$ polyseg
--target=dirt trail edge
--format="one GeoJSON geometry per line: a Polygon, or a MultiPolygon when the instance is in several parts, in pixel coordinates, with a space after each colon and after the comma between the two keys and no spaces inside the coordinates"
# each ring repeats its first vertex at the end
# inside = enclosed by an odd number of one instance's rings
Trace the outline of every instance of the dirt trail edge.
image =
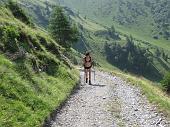
{"type": "Polygon", "coordinates": [[[56,114],[56,117],[54,121],[51,121],[51,127],[125,127],[170,127],[170,122],[166,120],[163,114],[157,112],[155,106],[150,105],[146,98],[142,95],[139,89],[134,86],[130,85],[120,78],[112,75],[106,72],[96,71],[96,82],[92,85],[84,84],[84,73],[82,72],[80,73],[81,79],[80,89],[74,94],[70,98],[63,108],[62,108],[60,112],[56,114]]]}

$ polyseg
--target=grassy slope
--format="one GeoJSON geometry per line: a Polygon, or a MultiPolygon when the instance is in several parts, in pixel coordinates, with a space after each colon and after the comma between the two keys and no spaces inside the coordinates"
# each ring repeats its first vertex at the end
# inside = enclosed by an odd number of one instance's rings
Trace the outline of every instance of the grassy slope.
{"type": "MultiPolygon", "coordinates": [[[[19,43],[20,46],[26,45],[31,42],[35,48],[35,44],[38,48],[41,48],[41,50],[36,51],[27,47],[25,50],[28,52],[26,56],[22,58],[18,58],[14,60],[11,60],[3,54],[6,52],[1,52],[0,57],[0,104],[1,102],[0,109],[0,127],[13,127],[11,126],[19,127],[37,127],[41,125],[46,117],[64,101],[69,95],[71,91],[78,81],[78,72],[75,70],[70,68],[63,63],[65,63],[58,55],[54,53],[49,49],[50,45],[56,48],[55,50],[57,51],[59,47],[49,36],[47,33],[43,32],[37,28],[32,28],[26,25],[14,17],[10,11],[4,7],[0,7],[0,21],[1,27],[12,25],[18,28],[18,31],[24,33],[24,35],[33,39],[32,41],[25,40],[25,41],[19,43]],[[46,64],[46,60],[52,64],[54,63],[54,66],[48,64],[48,68],[54,70],[53,74],[47,73],[46,71],[38,72],[33,69],[34,63],[32,63],[32,59],[36,61],[40,64],[46,64]],[[47,44],[42,44],[38,38],[43,38],[47,44]],[[40,58],[43,57],[43,59],[40,58]]],[[[2,44],[4,42],[0,42],[2,44]]]]}

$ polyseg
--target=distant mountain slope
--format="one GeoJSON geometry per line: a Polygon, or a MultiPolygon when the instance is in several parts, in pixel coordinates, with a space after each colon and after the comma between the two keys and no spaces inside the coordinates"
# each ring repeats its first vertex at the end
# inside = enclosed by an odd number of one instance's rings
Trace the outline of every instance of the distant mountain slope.
{"type": "Polygon", "coordinates": [[[151,35],[155,37],[163,37],[166,39],[170,38],[170,1],[166,0],[156,0],[158,1],[152,0],[101,0],[85,0],[87,1],[81,0],[59,0],[61,4],[62,4],[77,10],[78,11],[82,14],[94,19],[98,19],[102,20],[97,22],[101,22],[108,24],[107,23],[111,24],[115,22],[126,27],[132,28],[134,27],[139,28],[148,27],[145,32],[148,31],[147,34],[152,33],[148,35],[151,35]]]}
{"type": "Polygon", "coordinates": [[[78,44],[76,44],[75,48],[80,52],[84,53],[87,50],[91,50],[93,55],[95,56],[95,61],[96,59],[99,64],[99,65],[110,68],[112,67],[107,63],[109,63],[123,70],[131,72],[142,75],[152,80],[160,80],[163,75],[168,71],[170,70],[170,66],[167,53],[166,50],[164,50],[156,46],[144,41],[132,37],[132,43],[128,44],[127,35],[119,32],[117,30],[112,33],[110,30],[111,28],[105,26],[98,23],[87,18],[82,16],[77,12],[72,11],[70,8],[65,7],[65,9],[73,21],[77,23],[81,32],[81,39],[78,44]],[[107,48],[105,47],[108,46],[107,48]],[[132,54],[132,59],[131,57],[132,54]]]}
{"type": "Polygon", "coordinates": [[[109,26],[113,25],[114,24],[118,31],[130,35],[132,35],[137,38],[141,40],[146,41],[159,47],[164,48],[170,52],[169,48],[166,46],[170,47],[169,38],[170,40],[170,1],[168,0],[156,0],[158,1],[152,0],[96,0],[59,0],[61,4],[62,5],[67,6],[74,10],[78,12],[82,15],[104,25],[109,26]]]}

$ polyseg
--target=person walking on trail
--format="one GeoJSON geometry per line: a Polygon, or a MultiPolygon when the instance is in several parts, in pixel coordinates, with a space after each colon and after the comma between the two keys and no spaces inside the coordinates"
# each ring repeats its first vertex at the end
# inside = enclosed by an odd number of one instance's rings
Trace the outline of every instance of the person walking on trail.
{"type": "Polygon", "coordinates": [[[93,84],[91,82],[91,71],[92,63],[92,59],[90,55],[90,52],[86,52],[85,56],[83,60],[85,60],[83,62],[85,74],[85,79],[87,84],[88,82],[88,78],[89,80],[89,85],[93,84]],[[88,74],[89,74],[89,75],[88,76],[88,74]]]}

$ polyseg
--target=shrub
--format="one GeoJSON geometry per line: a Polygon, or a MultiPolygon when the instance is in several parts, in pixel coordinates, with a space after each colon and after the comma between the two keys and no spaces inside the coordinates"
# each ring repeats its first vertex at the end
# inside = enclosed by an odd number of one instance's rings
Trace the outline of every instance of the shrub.
{"type": "Polygon", "coordinates": [[[159,37],[155,35],[155,36],[152,37],[155,39],[159,39],[159,37]]]}
{"type": "Polygon", "coordinates": [[[15,18],[19,19],[20,20],[28,25],[33,26],[33,24],[30,20],[29,18],[19,6],[16,2],[14,2],[11,0],[7,3],[9,4],[6,6],[10,9],[15,18]]]}
{"type": "Polygon", "coordinates": [[[3,46],[4,49],[9,51],[12,52],[16,52],[18,49],[17,43],[17,39],[19,36],[19,31],[17,27],[10,25],[8,26],[4,26],[0,27],[0,36],[1,34],[0,39],[0,41],[3,42],[4,45],[3,46]]]}
{"type": "Polygon", "coordinates": [[[170,93],[170,71],[169,73],[165,75],[162,81],[161,81],[163,89],[167,92],[170,93]]]}

